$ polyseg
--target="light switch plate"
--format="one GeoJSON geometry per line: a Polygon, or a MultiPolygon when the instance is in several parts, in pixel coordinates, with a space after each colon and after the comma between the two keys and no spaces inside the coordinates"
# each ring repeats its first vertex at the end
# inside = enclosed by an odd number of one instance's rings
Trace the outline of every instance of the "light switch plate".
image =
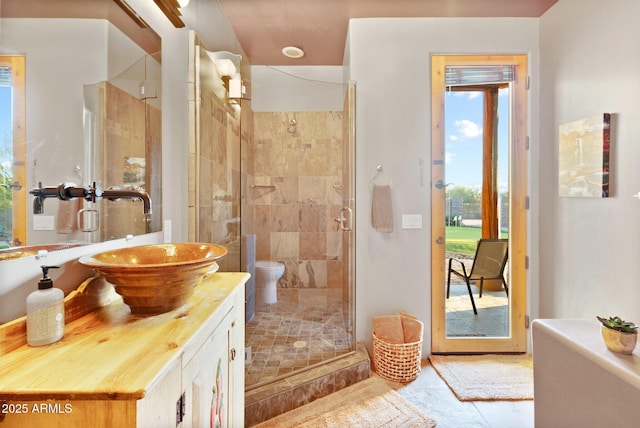
{"type": "Polygon", "coordinates": [[[422,214],[403,214],[402,217],[402,229],[422,229],[422,214]]]}
{"type": "Polygon", "coordinates": [[[42,215],[35,215],[33,218],[33,230],[54,230],[54,216],[42,215]]]}

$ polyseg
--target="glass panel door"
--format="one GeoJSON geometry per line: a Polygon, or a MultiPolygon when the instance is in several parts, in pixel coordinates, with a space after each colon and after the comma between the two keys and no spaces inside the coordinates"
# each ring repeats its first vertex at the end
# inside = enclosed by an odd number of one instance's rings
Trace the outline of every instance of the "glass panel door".
{"type": "MultiPolygon", "coordinates": [[[[526,352],[526,272],[525,268],[526,244],[526,131],[526,55],[479,56],[434,55],[432,59],[432,276],[432,353],[447,353],[526,352]],[[491,204],[485,203],[494,196],[486,192],[499,186],[493,184],[482,191],[480,201],[480,230],[476,230],[474,235],[463,234],[463,225],[473,219],[468,206],[465,214],[465,193],[456,191],[448,169],[447,154],[452,155],[448,146],[445,71],[451,65],[459,66],[508,65],[515,67],[515,80],[510,86],[508,149],[508,185],[507,189],[508,216],[497,215],[503,206],[497,194],[491,204]],[[498,238],[503,232],[505,220],[508,228],[509,250],[507,270],[509,296],[505,302],[491,304],[488,293],[480,297],[478,280],[472,281],[467,289],[466,281],[451,286],[449,299],[446,294],[450,257],[446,257],[448,243],[451,254],[457,237],[458,251],[468,245],[467,253],[475,253],[474,242],[481,237],[498,238]],[[508,323],[501,332],[486,330],[498,324],[493,318],[493,306],[510,310],[500,318],[508,323]],[[483,305],[478,305],[477,314],[472,309],[471,297],[483,305]],[[486,230],[487,219],[495,217],[495,225],[486,230]],[[463,306],[454,307],[454,298],[463,306]]],[[[494,162],[499,156],[481,162],[482,181],[495,180],[494,162]]],[[[479,131],[463,118],[458,118],[461,134],[473,135],[479,131]]],[[[506,294],[499,282],[496,296],[506,294]]],[[[467,257],[465,268],[471,268],[473,257],[467,257]]],[[[461,150],[457,156],[467,156],[471,150],[461,150]]],[[[483,119],[482,128],[494,126],[483,119]]],[[[488,142],[483,142],[482,152],[486,154],[488,142]]],[[[450,130],[456,130],[454,121],[450,130]]],[[[505,192],[496,192],[503,197],[505,192]]]]}

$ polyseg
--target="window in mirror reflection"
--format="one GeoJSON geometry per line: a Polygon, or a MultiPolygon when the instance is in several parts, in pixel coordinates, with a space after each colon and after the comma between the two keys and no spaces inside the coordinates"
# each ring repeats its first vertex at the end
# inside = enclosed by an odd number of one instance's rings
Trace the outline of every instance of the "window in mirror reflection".
{"type": "Polygon", "coordinates": [[[25,157],[24,132],[24,71],[24,56],[0,56],[0,249],[12,246],[24,245],[26,236],[25,208],[26,200],[24,186],[24,161],[25,157]]]}

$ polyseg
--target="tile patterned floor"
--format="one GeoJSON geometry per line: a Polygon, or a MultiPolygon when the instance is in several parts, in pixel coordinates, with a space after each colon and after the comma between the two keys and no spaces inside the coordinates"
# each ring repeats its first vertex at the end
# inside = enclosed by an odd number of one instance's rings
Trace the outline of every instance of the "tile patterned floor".
{"type": "Polygon", "coordinates": [[[351,337],[346,331],[342,311],[338,311],[308,310],[303,311],[289,312],[257,312],[252,320],[245,327],[245,342],[247,347],[251,347],[251,363],[245,366],[245,387],[250,388],[290,374],[295,371],[347,353],[352,350],[351,337]]]}
{"type": "Polygon", "coordinates": [[[473,284],[471,287],[478,313],[474,315],[466,284],[455,285],[451,283],[450,298],[446,300],[446,328],[447,336],[492,337],[508,337],[509,329],[508,322],[509,318],[508,307],[508,298],[504,291],[483,291],[483,297],[479,299],[479,290],[473,284]]]}

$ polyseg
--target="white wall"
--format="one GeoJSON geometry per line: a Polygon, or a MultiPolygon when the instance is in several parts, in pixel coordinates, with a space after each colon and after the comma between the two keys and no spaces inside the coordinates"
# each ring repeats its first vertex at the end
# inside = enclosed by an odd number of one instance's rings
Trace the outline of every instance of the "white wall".
{"type": "Polygon", "coordinates": [[[640,288],[638,284],[640,245],[640,201],[631,197],[640,190],[640,143],[640,130],[638,126],[640,111],[640,29],[637,18],[640,14],[640,3],[635,0],[618,0],[606,2],[577,0],[561,0],[540,19],[541,86],[540,171],[538,176],[540,192],[540,251],[539,255],[540,279],[540,316],[546,318],[593,318],[597,315],[616,315],[640,322],[640,288]],[[561,124],[606,112],[612,113],[611,150],[611,196],[607,199],[558,198],[558,128],[561,124]]]}
{"type": "Polygon", "coordinates": [[[347,86],[342,82],[343,76],[343,66],[251,66],[251,73],[252,81],[251,94],[253,111],[273,112],[278,111],[342,111],[347,86]]]}
{"type": "MultiPolygon", "coordinates": [[[[425,323],[424,355],[430,354],[431,306],[430,295],[431,261],[430,210],[431,118],[430,55],[435,54],[460,54],[495,53],[528,54],[533,83],[537,82],[538,50],[538,19],[483,19],[421,18],[387,19],[351,19],[349,30],[349,79],[356,81],[356,284],[357,339],[370,342],[372,317],[405,310],[414,314],[425,323]],[[388,234],[376,232],[370,225],[370,199],[369,180],[378,163],[384,167],[377,181],[392,183],[395,232],[388,234]],[[401,230],[400,219],[402,214],[422,214],[423,230],[401,230]]],[[[530,103],[530,115],[534,120],[537,116],[537,103],[530,103]]]]}

